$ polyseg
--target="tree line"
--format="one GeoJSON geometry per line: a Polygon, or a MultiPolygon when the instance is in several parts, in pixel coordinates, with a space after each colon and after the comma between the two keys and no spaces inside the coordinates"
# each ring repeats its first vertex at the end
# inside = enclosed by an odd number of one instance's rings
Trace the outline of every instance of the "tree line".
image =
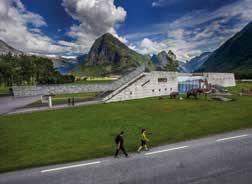
{"type": "Polygon", "coordinates": [[[63,75],[56,71],[54,67],[53,62],[48,58],[41,57],[35,56],[30,56],[24,55],[14,56],[10,54],[0,56],[0,86],[25,85],[50,84],[56,84],[69,83],[74,82],[75,78],[73,75],[63,75]]]}

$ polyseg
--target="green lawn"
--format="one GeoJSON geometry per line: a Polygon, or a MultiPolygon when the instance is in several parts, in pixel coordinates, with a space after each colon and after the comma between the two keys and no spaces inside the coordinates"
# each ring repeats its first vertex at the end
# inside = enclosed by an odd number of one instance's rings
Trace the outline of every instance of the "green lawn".
{"type": "Polygon", "coordinates": [[[53,97],[54,99],[67,98],[72,97],[79,98],[92,97],[97,95],[99,93],[95,92],[86,92],[84,93],[80,93],[66,94],[57,95],[53,97]]]}
{"type": "MultiPolygon", "coordinates": [[[[151,146],[155,146],[204,136],[244,128],[252,128],[252,97],[246,96],[234,96],[235,101],[226,103],[217,101],[208,101],[203,99],[197,100],[172,100],[168,99],[160,100],[153,98],[116,103],[103,104],[51,111],[28,114],[8,116],[0,116],[0,172],[25,168],[29,167],[87,159],[111,155],[114,153],[114,136],[123,129],[125,131],[126,147],[129,151],[135,151],[138,146],[139,130],[144,127],[150,132],[151,146]]],[[[252,88],[252,83],[241,83],[237,88],[248,87],[252,88]]],[[[231,91],[238,93],[236,88],[230,88],[231,91]]]]}
{"type": "MultiPolygon", "coordinates": [[[[94,99],[94,97],[99,93],[94,92],[91,92],[87,93],[81,93],[69,94],[65,94],[53,96],[52,101],[53,105],[68,104],[68,98],[70,98],[74,97],[76,103],[94,99]]],[[[29,108],[38,107],[48,106],[48,103],[42,103],[41,100],[36,101],[26,106],[25,108],[29,108]]]]}
{"type": "Polygon", "coordinates": [[[9,94],[9,87],[1,86],[0,87],[0,97],[3,96],[8,96],[9,94]]]}

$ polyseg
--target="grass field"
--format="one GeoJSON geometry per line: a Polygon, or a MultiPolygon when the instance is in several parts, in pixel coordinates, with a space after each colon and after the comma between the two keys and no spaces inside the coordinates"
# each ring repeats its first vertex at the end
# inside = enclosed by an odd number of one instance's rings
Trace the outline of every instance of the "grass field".
{"type": "MultiPolygon", "coordinates": [[[[160,100],[156,98],[152,98],[116,103],[103,104],[44,112],[38,112],[30,114],[7,116],[0,116],[0,172],[19,169],[36,166],[95,158],[114,154],[114,136],[123,129],[125,132],[125,145],[128,151],[135,151],[139,144],[139,130],[144,127],[152,134],[149,137],[151,141],[151,146],[166,144],[196,138],[212,134],[245,128],[252,128],[252,97],[234,95],[234,101],[228,103],[216,101],[208,101],[203,99],[197,100],[172,100],[168,99],[160,100]]],[[[240,88],[252,88],[252,83],[241,83],[235,88],[230,88],[231,91],[238,95],[240,88]]]]}
{"type": "MultiPolygon", "coordinates": [[[[88,100],[92,100],[98,93],[94,92],[91,92],[87,93],[81,93],[69,94],[65,94],[53,96],[52,101],[53,105],[68,104],[68,98],[70,98],[74,97],[76,103],[79,102],[83,102],[88,100]]],[[[28,105],[24,107],[26,108],[28,108],[39,107],[48,106],[48,103],[42,103],[41,100],[39,100],[28,105]]]]}
{"type": "Polygon", "coordinates": [[[8,87],[0,86],[0,97],[3,96],[8,96],[9,94],[9,88],[8,87]]]}

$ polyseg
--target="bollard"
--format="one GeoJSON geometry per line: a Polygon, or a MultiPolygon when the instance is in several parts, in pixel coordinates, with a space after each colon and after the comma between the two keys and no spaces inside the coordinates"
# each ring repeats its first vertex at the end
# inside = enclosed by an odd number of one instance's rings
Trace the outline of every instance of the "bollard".
{"type": "Polygon", "coordinates": [[[49,108],[52,108],[52,96],[48,96],[48,102],[49,108]]]}

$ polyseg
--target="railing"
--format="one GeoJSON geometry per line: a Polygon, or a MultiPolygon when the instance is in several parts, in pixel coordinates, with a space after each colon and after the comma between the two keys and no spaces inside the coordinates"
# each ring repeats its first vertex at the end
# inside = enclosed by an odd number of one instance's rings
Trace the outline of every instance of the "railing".
{"type": "Polygon", "coordinates": [[[111,99],[115,96],[120,93],[125,89],[132,85],[133,84],[137,81],[143,78],[144,76],[145,78],[145,74],[140,75],[140,74],[134,77],[138,77],[134,79],[133,77],[132,80],[134,80],[130,82],[130,81],[128,81],[129,83],[127,85],[123,86],[123,85],[113,92],[104,98],[103,101],[105,102],[111,99]]]}
{"type": "Polygon", "coordinates": [[[133,71],[117,80],[112,83],[113,87],[113,91],[114,90],[118,88],[124,84],[128,82],[137,76],[145,71],[145,67],[143,66],[141,66],[137,68],[133,71]]]}

